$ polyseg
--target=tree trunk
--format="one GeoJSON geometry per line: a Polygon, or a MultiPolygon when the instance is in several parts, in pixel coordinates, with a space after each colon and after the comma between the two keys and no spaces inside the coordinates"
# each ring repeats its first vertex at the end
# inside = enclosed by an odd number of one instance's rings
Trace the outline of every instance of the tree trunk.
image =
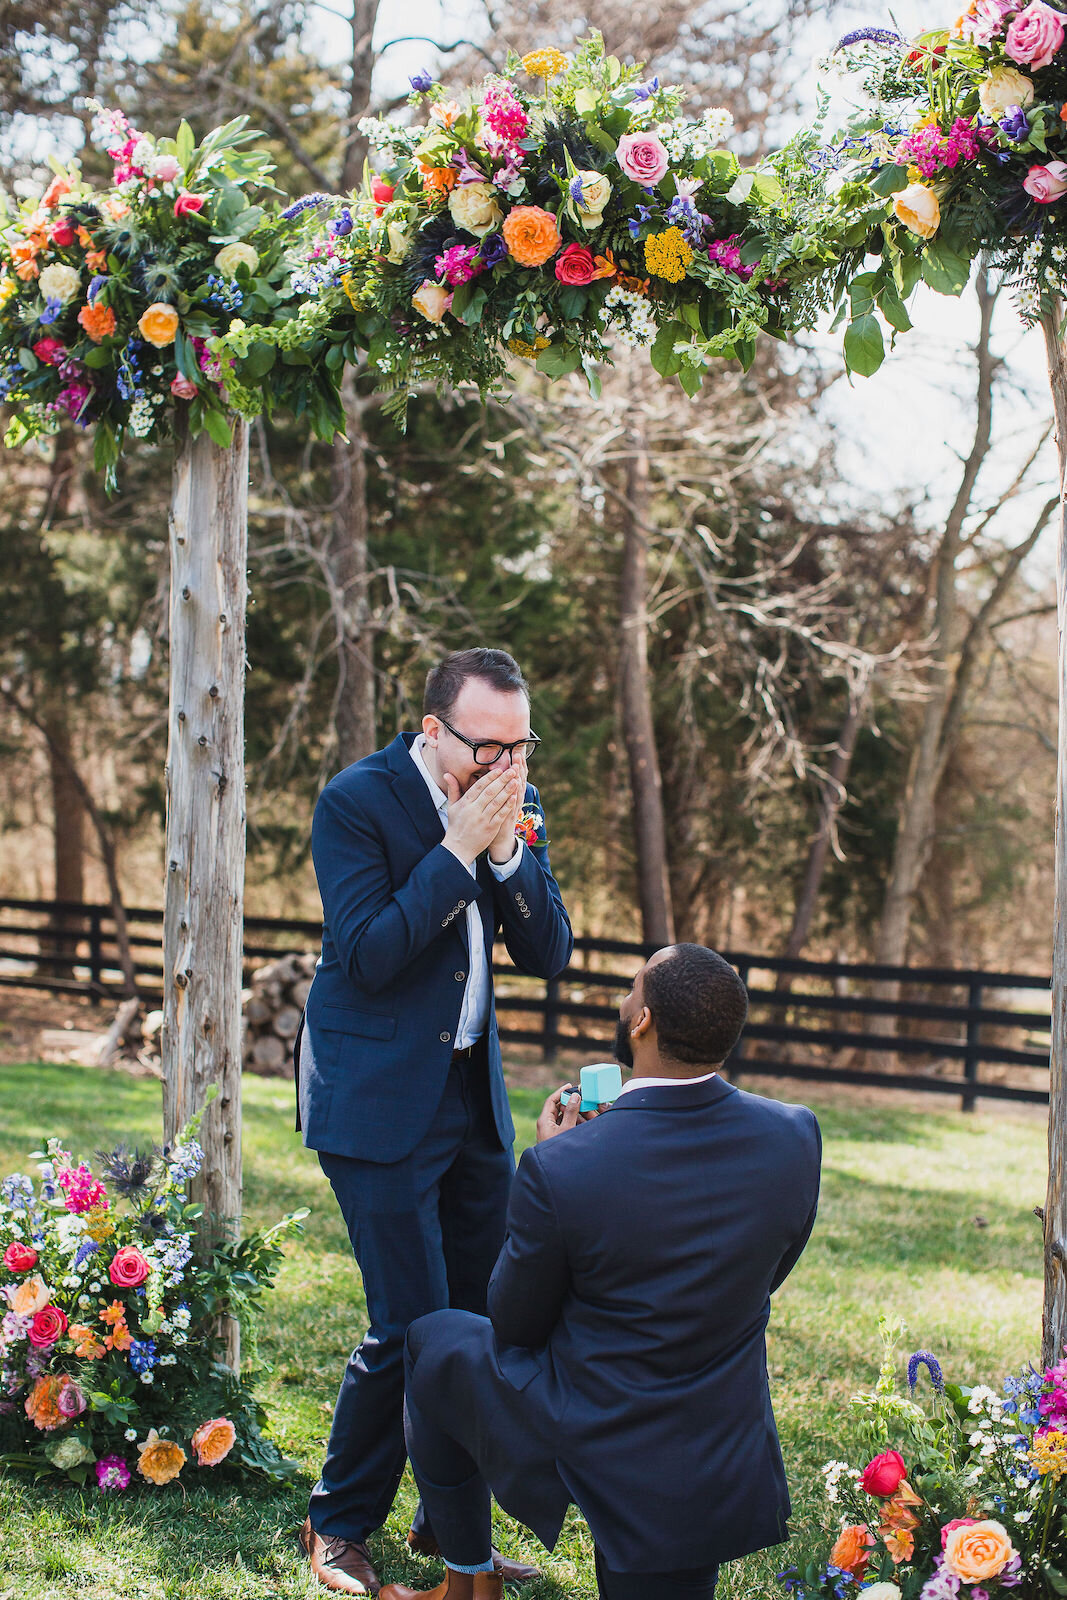
{"type": "Polygon", "coordinates": [[[647,540],[644,528],[647,513],[649,469],[646,441],[639,426],[631,434],[631,450],[626,463],[626,506],[623,513],[623,557],[620,590],[619,692],[632,795],[639,896],[644,942],[663,946],[674,942],[674,921],[669,881],[661,775],[655,738],[647,652],[647,540]]]}
{"type": "Polygon", "coordinates": [[[372,631],[369,624],[368,565],[368,524],[366,462],[359,404],[351,369],[347,368],[341,389],[348,423],[348,439],[334,442],[331,466],[332,502],[325,565],[335,623],[335,647],[338,666],[338,680],[334,712],[334,729],[340,766],[347,766],[375,749],[375,691],[372,631]]]}
{"type": "Polygon", "coordinates": [[[1061,501],[1058,544],[1059,713],[1056,794],[1055,893],[1053,933],[1050,1081],[1048,1137],[1049,1170],[1044,1222],[1045,1283],[1043,1321],[1043,1365],[1060,1360],[1067,1331],[1067,360],[1062,341],[1063,304],[1054,315],[1042,318],[1056,422],[1061,501]]]}
{"type": "MultiPolygon", "coordinates": [[[[210,1227],[232,1236],[241,1215],[241,1021],[243,890],[245,853],[244,686],[247,538],[248,428],[236,420],[233,446],[222,451],[204,434],[180,443],[175,462],[170,527],[170,700],[167,768],[166,877],[164,924],[164,1019],[162,1035],[165,1140],[171,1142],[216,1085],[219,1094],[206,1111],[199,1136],[206,1157],[195,1188],[210,1227]]],[[[236,1370],[239,1364],[239,1329],[232,1319],[224,1327],[228,1363],[236,1370]]]]}

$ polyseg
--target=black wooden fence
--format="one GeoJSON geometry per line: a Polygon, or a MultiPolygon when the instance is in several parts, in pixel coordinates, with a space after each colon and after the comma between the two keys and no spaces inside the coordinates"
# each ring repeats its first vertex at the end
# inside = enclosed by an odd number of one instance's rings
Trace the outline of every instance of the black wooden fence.
{"type": "MultiPolygon", "coordinates": [[[[1049,978],[1030,974],[795,960],[745,952],[724,952],[748,985],[752,1014],[741,1043],[728,1062],[731,1078],[763,1076],[957,1094],[966,1110],[982,1098],[1048,1103],[1049,978]],[[1032,991],[1041,991],[1040,1010],[1025,1009],[1032,991]]],[[[619,1002],[650,945],[579,937],[570,968],[550,983],[523,976],[503,959],[494,967],[502,1039],[539,1047],[547,1061],[568,1050],[605,1057],[610,1051],[619,1002]]],[[[29,987],[109,999],[122,987],[111,910],[103,905],[0,899],[0,986],[29,987]]],[[[317,948],[322,925],[315,921],[246,916],[244,949],[247,972],[284,952],[317,948]]],[[[157,1001],[162,991],[161,910],[136,908],[126,911],[138,984],[145,999],[157,1001]]]]}

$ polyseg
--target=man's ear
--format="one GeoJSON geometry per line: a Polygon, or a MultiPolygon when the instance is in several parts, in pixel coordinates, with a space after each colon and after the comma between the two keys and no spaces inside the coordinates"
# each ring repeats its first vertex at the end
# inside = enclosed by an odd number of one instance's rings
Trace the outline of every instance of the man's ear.
{"type": "Polygon", "coordinates": [[[646,1034],[653,1023],[652,1015],[648,1007],[644,1006],[632,1022],[630,1029],[630,1038],[640,1038],[646,1034]]]}
{"type": "Polygon", "coordinates": [[[433,745],[438,744],[440,732],[440,722],[434,714],[426,714],[422,720],[422,730],[429,743],[433,745]]]}

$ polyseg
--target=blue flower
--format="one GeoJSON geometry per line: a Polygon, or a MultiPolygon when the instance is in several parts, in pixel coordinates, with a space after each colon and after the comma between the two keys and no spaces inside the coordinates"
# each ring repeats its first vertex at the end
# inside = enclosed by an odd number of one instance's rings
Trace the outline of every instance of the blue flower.
{"type": "Polygon", "coordinates": [[[636,209],[636,216],[628,220],[628,227],[632,238],[637,239],[641,226],[648,221],[651,215],[651,208],[637,204],[636,209]]]}
{"type": "Polygon", "coordinates": [[[1030,124],[1021,106],[1015,105],[1008,108],[1008,114],[1000,120],[999,126],[1006,136],[1017,143],[1022,142],[1030,134],[1030,124]]]}
{"type": "Polygon", "coordinates": [[[77,1268],[84,1264],[87,1259],[98,1251],[100,1247],[97,1243],[91,1240],[86,1240],[79,1247],[75,1257],[73,1265],[77,1268]]]}
{"type": "Polygon", "coordinates": [[[336,237],[343,237],[351,233],[354,225],[352,214],[346,206],[341,212],[339,217],[331,220],[328,227],[329,233],[336,237]]]}
{"type": "Polygon", "coordinates": [[[921,1350],[913,1353],[909,1360],[907,1368],[907,1380],[910,1391],[914,1392],[917,1382],[920,1367],[926,1367],[933,1387],[938,1394],[943,1394],[945,1387],[941,1366],[931,1352],[921,1350]]]}
{"type": "Polygon", "coordinates": [[[848,33],[840,39],[834,49],[838,50],[866,41],[889,44],[903,44],[904,40],[900,34],[892,30],[877,28],[861,28],[848,33]]]}
{"type": "Polygon", "coordinates": [[[631,93],[633,100],[643,102],[650,98],[659,88],[659,81],[658,76],[654,76],[651,80],[644,84],[633,86],[631,93]]]}
{"type": "Polygon", "coordinates": [[[129,1361],[132,1368],[139,1374],[151,1370],[158,1362],[155,1341],[150,1339],[143,1341],[132,1340],[129,1350],[129,1361]]]}
{"type": "Polygon", "coordinates": [[[434,84],[433,76],[425,69],[409,77],[409,82],[413,91],[417,93],[427,93],[434,84]]]}
{"type": "Polygon", "coordinates": [[[93,277],[88,287],[87,294],[87,298],[90,303],[94,302],[96,298],[109,280],[107,275],[98,274],[93,277]]]}
{"type": "Polygon", "coordinates": [[[306,210],[312,207],[317,206],[330,198],[327,194],[316,193],[303,197],[294,203],[280,214],[282,220],[292,220],[306,210]]]}
{"type": "Polygon", "coordinates": [[[583,200],[583,186],[581,177],[577,173],[570,183],[569,190],[571,198],[575,204],[581,205],[583,200]]]}
{"type": "Polygon", "coordinates": [[[57,297],[48,297],[44,311],[40,314],[39,321],[42,325],[49,325],[55,322],[62,312],[63,302],[57,297]]]}

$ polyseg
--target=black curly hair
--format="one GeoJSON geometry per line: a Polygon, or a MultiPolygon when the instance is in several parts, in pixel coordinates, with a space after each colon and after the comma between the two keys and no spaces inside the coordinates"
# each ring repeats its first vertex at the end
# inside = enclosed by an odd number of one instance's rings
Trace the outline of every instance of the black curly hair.
{"type": "Polygon", "coordinates": [[[744,983],[730,964],[714,950],[691,942],[670,946],[670,953],[661,961],[644,970],[642,998],[653,1017],[661,1054],[679,1063],[712,1067],[723,1062],[737,1044],[748,1014],[748,998],[744,983]]]}

